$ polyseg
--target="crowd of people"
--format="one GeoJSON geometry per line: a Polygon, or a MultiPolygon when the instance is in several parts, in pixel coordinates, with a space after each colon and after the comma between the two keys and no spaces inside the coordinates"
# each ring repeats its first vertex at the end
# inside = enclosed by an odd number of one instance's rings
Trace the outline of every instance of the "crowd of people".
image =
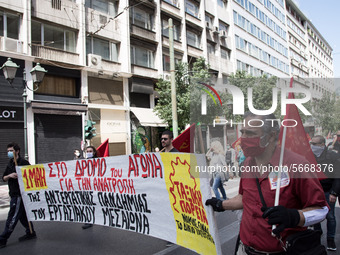
{"type": "MultiPolygon", "coordinates": [[[[237,160],[239,167],[255,167],[258,171],[242,173],[239,188],[239,194],[232,198],[221,197],[213,186],[215,196],[206,201],[206,205],[212,206],[215,211],[220,212],[227,210],[243,210],[237,247],[235,254],[241,255],[250,254],[286,254],[285,240],[294,233],[298,233],[308,228],[320,233],[320,237],[322,232],[320,221],[327,219],[327,250],[336,251],[335,237],[336,229],[336,220],[334,212],[335,205],[340,189],[340,180],[337,175],[340,171],[340,130],[332,143],[327,145],[323,136],[317,135],[310,140],[310,147],[318,164],[333,170],[325,172],[323,178],[318,178],[293,172],[283,175],[279,186],[280,190],[279,204],[275,202],[278,178],[276,173],[266,171],[269,165],[273,168],[281,164],[291,170],[293,165],[305,166],[309,170],[312,163],[308,161],[301,155],[287,149],[282,152],[284,156],[280,164],[281,145],[278,141],[280,130],[279,125],[272,124],[256,125],[256,120],[275,119],[274,115],[264,116],[258,116],[248,112],[245,116],[245,124],[241,131],[240,145],[241,149],[237,154],[237,160]],[[252,126],[247,124],[251,120],[252,126]]],[[[324,246],[319,253],[303,253],[306,254],[327,254],[324,246]]],[[[306,248],[317,244],[307,243],[306,248]]],[[[216,178],[217,174],[213,173],[212,178],[216,178]]],[[[210,165],[215,163],[217,161],[210,161],[210,165]]],[[[222,164],[228,163],[221,160],[222,164]]],[[[222,194],[226,192],[221,190],[222,194]]],[[[318,248],[323,246],[319,244],[318,248]]]]}
{"type": "MultiPolygon", "coordinates": [[[[241,130],[240,147],[236,150],[228,143],[225,151],[220,141],[216,140],[211,142],[210,147],[206,155],[208,164],[215,169],[226,169],[226,171],[212,171],[210,184],[215,195],[204,203],[218,212],[229,210],[243,210],[236,254],[240,255],[265,254],[286,254],[282,241],[291,235],[307,228],[322,232],[320,221],[327,220],[327,249],[335,252],[337,248],[335,243],[336,231],[335,204],[340,193],[340,180],[337,175],[340,171],[340,130],[336,135],[335,140],[328,144],[323,136],[317,135],[310,140],[310,147],[318,164],[332,167],[333,171],[327,173],[324,178],[300,178],[293,172],[281,179],[280,200],[279,204],[275,203],[277,181],[270,171],[264,171],[265,167],[283,165],[290,169],[292,165],[297,164],[311,165],[305,158],[287,149],[284,150],[284,160],[280,159],[281,149],[279,142],[279,134],[280,130],[278,125],[265,125],[259,126],[246,124],[252,119],[256,121],[266,118],[275,120],[275,116],[258,116],[248,112],[245,116],[245,124],[241,130]],[[228,198],[223,185],[229,178],[240,177],[239,192],[235,197],[228,198]],[[239,168],[255,166],[258,171],[243,173],[239,168]]],[[[10,198],[10,207],[4,231],[0,236],[0,248],[5,247],[8,240],[19,220],[27,232],[18,241],[23,241],[37,238],[32,222],[28,221],[21,197],[15,166],[29,165],[29,162],[20,156],[20,146],[15,143],[10,143],[7,147],[9,162],[3,175],[2,180],[8,183],[10,198]]],[[[171,131],[164,131],[161,137],[162,152],[179,152],[172,144],[173,136],[171,131]]],[[[88,146],[85,150],[85,155],[78,149],[74,149],[74,159],[91,158],[98,158],[96,147],[88,146]]],[[[86,224],[81,227],[86,230],[94,225],[86,224]]],[[[168,242],[168,246],[173,244],[168,242]]]]}

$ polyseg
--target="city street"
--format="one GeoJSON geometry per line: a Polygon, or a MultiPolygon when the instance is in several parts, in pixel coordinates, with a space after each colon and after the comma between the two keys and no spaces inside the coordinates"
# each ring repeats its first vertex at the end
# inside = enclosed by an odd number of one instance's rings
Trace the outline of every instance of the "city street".
{"type": "MultiPolygon", "coordinates": [[[[166,241],[127,231],[95,225],[94,227],[84,230],[81,228],[82,224],[75,223],[53,222],[34,222],[35,229],[38,235],[37,239],[19,243],[17,238],[24,234],[24,230],[20,223],[19,223],[10,239],[8,240],[7,247],[0,251],[10,255],[24,254],[31,255],[43,255],[47,254],[52,255],[62,254],[66,255],[70,254],[74,255],[81,254],[134,254],[138,254],[173,255],[177,254],[184,255],[196,254],[196,253],[176,245],[169,247],[166,246],[166,241]]],[[[234,249],[239,226],[238,218],[239,212],[225,212],[223,213],[217,213],[217,222],[219,230],[223,254],[234,254],[234,249]]],[[[228,197],[232,197],[237,194],[239,178],[228,181],[225,185],[228,197]]],[[[0,208],[0,232],[4,227],[8,207],[0,208]]],[[[340,249],[340,235],[338,226],[336,241],[337,245],[340,249]]],[[[336,211],[337,218],[340,219],[340,208],[337,206],[336,211]]],[[[340,254],[339,248],[337,252],[329,252],[329,254],[340,254]]],[[[325,245],[325,238],[323,235],[323,242],[325,245]]],[[[323,229],[325,229],[325,223],[323,223],[323,229]]]]}

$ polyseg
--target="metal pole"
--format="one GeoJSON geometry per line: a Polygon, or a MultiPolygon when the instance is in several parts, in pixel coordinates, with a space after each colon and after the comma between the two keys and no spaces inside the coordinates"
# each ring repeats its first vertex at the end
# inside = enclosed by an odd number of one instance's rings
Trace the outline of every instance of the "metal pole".
{"type": "Polygon", "coordinates": [[[28,160],[28,148],[27,131],[27,91],[26,86],[27,88],[26,79],[26,74],[24,69],[23,74],[23,93],[22,98],[23,96],[24,110],[24,147],[25,159],[28,160]]]}
{"type": "Polygon", "coordinates": [[[170,65],[171,85],[171,93],[172,111],[173,131],[173,135],[175,139],[178,135],[178,129],[177,108],[176,94],[175,73],[175,69],[174,48],[173,27],[173,22],[171,18],[168,20],[169,28],[169,41],[170,61],[170,65]]]}

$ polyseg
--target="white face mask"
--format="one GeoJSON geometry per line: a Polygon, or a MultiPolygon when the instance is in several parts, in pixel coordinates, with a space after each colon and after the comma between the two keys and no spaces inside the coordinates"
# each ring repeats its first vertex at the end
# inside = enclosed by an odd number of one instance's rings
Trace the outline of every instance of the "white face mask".
{"type": "Polygon", "coordinates": [[[86,154],[86,158],[93,158],[93,153],[91,152],[87,152],[86,154]]]}
{"type": "Polygon", "coordinates": [[[75,154],[78,158],[80,156],[80,152],[76,152],[75,154]]]}

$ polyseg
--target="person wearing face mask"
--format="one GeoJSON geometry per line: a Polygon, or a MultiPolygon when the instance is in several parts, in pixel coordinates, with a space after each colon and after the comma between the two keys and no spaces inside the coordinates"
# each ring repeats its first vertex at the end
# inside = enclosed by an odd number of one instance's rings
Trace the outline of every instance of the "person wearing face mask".
{"type": "MultiPolygon", "coordinates": [[[[241,147],[246,158],[243,166],[239,189],[239,194],[231,199],[222,201],[215,198],[208,199],[205,204],[211,206],[215,211],[220,212],[227,210],[234,210],[243,209],[242,217],[240,227],[240,240],[238,248],[236,250],[238,255],[267,254],[286,254],[281,244],[280,239],[284,242],[288,236],[299,231],[303,230],[312,225],[323,220],[328,212],[328,208],[322,188],[318,179],[314,178],[295,178],[295,175],[288,173],[282,179],[281,184],[279,205],[274,207],[277,179],[277,174],[267,169],[279,166],[281,148],[278,143],[279,129],[278,121],[265,121],[278,119],[273,114],[267,115],[255,115],[249,112],[244,115],[245,120],[241,132],[241,147]],[[261,190],[266,206],[266,208],[261,201],[259,189],[261,190]],[[276,225],[276,229],[272,230],[272,225],[276,225]]],[[[284,150],[283,166],[291,167],[294,164],[309,164],[303,157],[288,150],[284,150]]]]}
{"type": "Polygon", "coordinates": [[[6,247],[7,242],[19,220],[26,230],[26,235],[19,238],[19,241],[24,241],[36,238],[36,234],[33,227],[33,225],[31,222],[31,231],[29,224],[26,214],[20,191],[18,180],[18,176],[16,172],[15,166],[18,165],[18,166],[31,165],[28,161],[24,159],[20,156],[20,147],[15,143],[11,143],[7,145],[7,153],[9,161],[2,178],[4,182],[8,182],[9,191],[10,199],[10,206],[6,222],[4,231],[0,236],[0,248],[6,247]]]}
{"type": "MultiPolygon", "coordinates": [[[[339,154],[331,150],[327,150],[327,148],[325,145],[325,139],[322,135],[317,135],[312,138],[310,142],[311,148],[318,164],[320,164],[324,167],[326,165],[332,167],[333,171],[328,176],[330,178],[320,180],[327,201],[330,209],[326,217],[327,221],[327,250],[332,251],[336,251],[336,247],[334,239],[335,238],[336,228],[335,205],[337,197],[340,193],[340,179],[336,178],[340,173],[340,167],[339,154]]],[[[314,229],[322,231],[320,222],[314,225],[314,229]]]]}
{"type": "MultiPolygon", "coordinates": [[[[96,157],[98,157],[96,148],[93,146],[87,146],[85,152],[86,150],[86,159],[98,158],[96,157]]],[[[82,227],[82,229],[87,229],[93,227],[93,224],[87,223],[85,223],[82,227]]]]}

